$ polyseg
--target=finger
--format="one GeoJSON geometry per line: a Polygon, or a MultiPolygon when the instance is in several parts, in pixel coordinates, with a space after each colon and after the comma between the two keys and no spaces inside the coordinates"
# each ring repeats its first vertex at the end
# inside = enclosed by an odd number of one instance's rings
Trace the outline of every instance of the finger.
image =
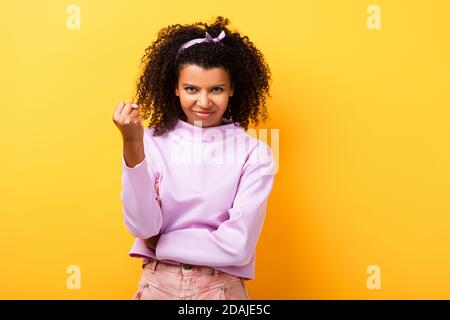
{"type": "Polygon", "coordinates": [[[142,119],[139,117],[135,117],[131,119],[130,118],[130,122],[135,123],[140,123],[141,126],[143,126],[142,119]]]}
{"type": "Polygon", "coordinates": [[[142,119],[140,114],[133,112],[129,114],[128,117],[131,120],[135,120],[140,119],[140,120],[142,119]]]}
{"type": "Polygon", "coordinates": [[[135,109],[132,109],[132,110],[128,115],[129,118],[132,119],[133,119],[140,116],[139,111],[135,109]]]}
{"type": "Polygon", "coordinates": [[[138,109],[138,105],[136,103],[130,102],[129,103],[130,105],[133,110],[137,110],[138,109]]]}
{"type": "Polygon", "coordinates": [[[131,104],[127,103],[123,108],[120,115],[120,120],[123,121],[129,114],[131,110],[132,109],[131,104]]]}
{"type": "Polygon", "coordinates": [[[124,102],[121,101],[116,108],[114,112],[114,119],[120,119],[120,115],[125,105],[124,102]]]}
{"type": "Polygon", "coordinates": [[[135,104],[128,103],[129,107],[130,105],[129,111],[126,115],[130,118],[130,120],[134,119],[135,117],[139,117],[140,115],[138,108],[139,107],[135,104]]]}

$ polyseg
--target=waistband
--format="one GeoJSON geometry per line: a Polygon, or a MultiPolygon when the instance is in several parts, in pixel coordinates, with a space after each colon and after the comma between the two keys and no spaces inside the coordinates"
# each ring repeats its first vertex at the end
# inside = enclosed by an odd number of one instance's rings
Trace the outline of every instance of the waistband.
{"type": "Polygon", "coordinates": [[[148,269],[152,274],[156,271],[164,271],[171,272],[179,274],[194,274],[192,273],[201,274],[209,274],[214,276],[218,276],[226,273],[208,266],[195,265],[191,264],[181,263],[179,265],[165,262],[150,257],[148,258],[143,258],[142,264],[142,268],[148,269]]]}

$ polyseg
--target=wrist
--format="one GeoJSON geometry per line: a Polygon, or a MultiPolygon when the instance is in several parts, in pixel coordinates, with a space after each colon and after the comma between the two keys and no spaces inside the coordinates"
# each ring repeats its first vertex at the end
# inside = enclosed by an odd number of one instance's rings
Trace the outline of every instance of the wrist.
{"type": "Polygon", "coordinates": [[[133,167],[140,163],[144,160],[145,156],[144,147],[143,141],[131,140],[124,140],[123,143],[123,156],[128,167],[133,167]]]}

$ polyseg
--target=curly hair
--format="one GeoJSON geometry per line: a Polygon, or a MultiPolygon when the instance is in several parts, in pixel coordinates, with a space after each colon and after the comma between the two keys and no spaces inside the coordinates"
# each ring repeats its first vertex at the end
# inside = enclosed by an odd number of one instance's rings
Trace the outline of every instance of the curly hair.
{"type": "Polygon", "coordinates": [[[154,128],[153,135],[157,136],[173,129],[179,119],[187,120],[178,98],[175,94],[175,88],[177,87],[180,71],[184,64],[192,64],[207,69],[221,67],[229,73],[234,92],[229,101],[229,110],[225,111],[223,117],[227,118],[247,131],[250,119],[257,126],[259,122],[259,116],[265,122],[268,117],[266,102],[266,96],[271,97],[269,91],[271,78],[271,74],[262,54],[246,36],[242,36],[236,30],[232,31],[226,27],[230,20],[217,15],[215,22],[209,25],[200,21],[190,25],[174,24],[161,29],[157,35],[157,39],[146,48],[144,55],[141,59],[141,63],[144,67],[137,84],[134,100],[139,106],[139,112],[145,120],[150,119],[148,126],[154,128]],[[177,53],[182,44],[195,38],[203,38],[206,30],[212,37],[217,37],[222,30],[225,32],[225,38],[215,43],[200,43],[182,51],[177,58],[177,53]]]}

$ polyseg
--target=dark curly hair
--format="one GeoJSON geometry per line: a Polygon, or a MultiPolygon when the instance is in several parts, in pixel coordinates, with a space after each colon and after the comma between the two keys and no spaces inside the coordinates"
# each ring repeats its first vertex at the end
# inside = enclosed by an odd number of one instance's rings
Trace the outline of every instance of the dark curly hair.
{"type": "Polygon", "coordinates": [[[207,69],[222,67],[229,73],[234,92],[229,101],[230,110],[225,111],[223,117],[231,120],[244,129],[248,129],[249,119],[258,126],[260,115],[264,122],[268,119],[265,95],[271,97],[269,92],[270,86],[271,74],[262,54],[246,36],[241,36],[238,32],[227,29],[230,20],[217,15],[215,22],[209,25],[200,21],[190,25],[175,24],[165,27],[158,32],[157,38],[146,50],[140,62],[144,67],[137,84],[137,90],[133,101],[139,105],[139,111],[144,120],[150,119],[148,127],[153,127],[155,137],[173,129],[179,119],[187,120],[179,100],[175,93],[182,64],[192,64],[207,69]],[[217,37],[222,30],[225,32],[225,38],[215,43],[202,43],[194,45],[187,50],[183,50],[177,58],[177,53],[182,44],[195,38],[203,38],[206,30],[213,38],[217,37]]]}

